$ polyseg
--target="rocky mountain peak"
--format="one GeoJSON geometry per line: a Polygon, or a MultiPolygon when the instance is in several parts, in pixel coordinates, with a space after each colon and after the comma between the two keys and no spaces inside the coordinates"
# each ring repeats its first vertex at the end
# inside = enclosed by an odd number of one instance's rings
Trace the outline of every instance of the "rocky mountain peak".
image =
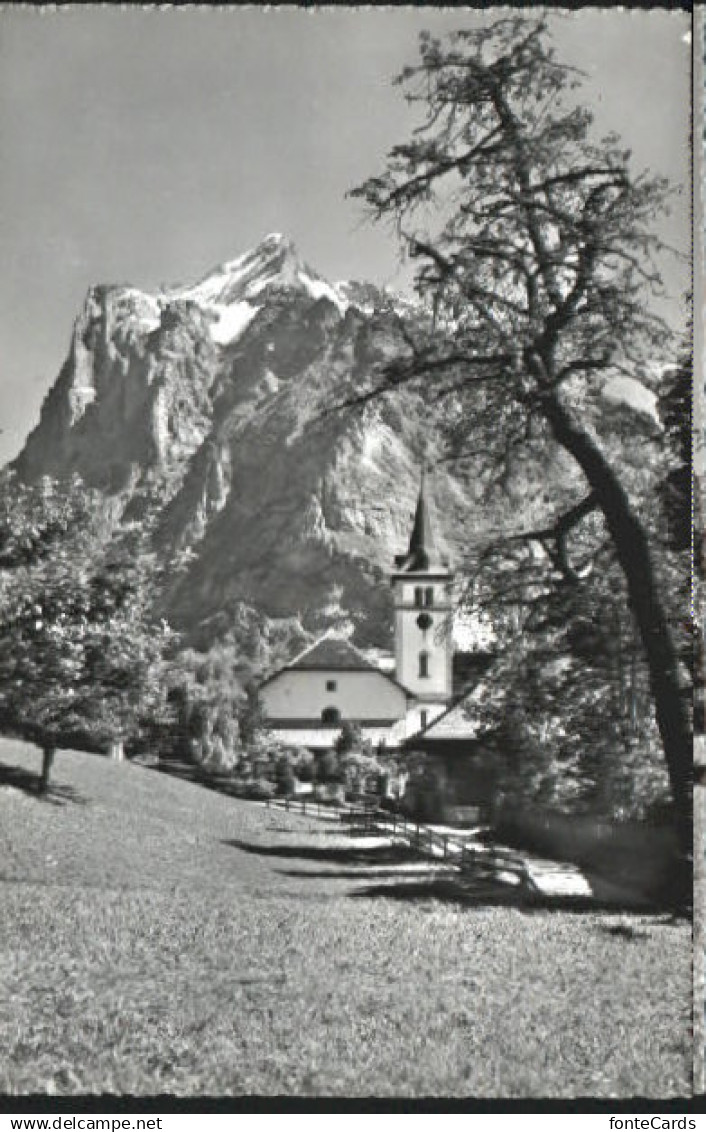
{"type": "MultiPolygon", "coordinates": [[[[92,287],[75,324],[68,356],[15,466],[23,478],[76,473],[106,493],[113,514],[153,516],[156,542],[165,562],[182,562],[165,598],[168,615],[188,639],[206,643],[254,615],[283,623],[293,619],[308,632],[320,632],[333,623],[351,625],[358,644],[388,647],[392,612],[387,573],[408,542],[428,424],[428,409],[415,397],[371,405],[360,413],[329,412],[367,381],[375,366],[394,354],[400,330],[388,295],[368,283],[330,283],[304,261],[291,239],[272,233],[250,250],[216,267],[195,284],[166,286],[151,293],[129,285],[92,287]]],[[[440,534],[453,529],[466,503],[465,495],[444,471],[437,485],[440,534]]]]}
{"type": "Polygon", "coordinates": [[[165,291],[164,298],[170,301],[179,300],[193,302],[213,316],[212,336],[219,345],[230,346],[257,313],[274,293],[284,290],[313,300],[326,299],[343,315],[350,304],[346,296],[305,263],[293,242],[282,234],[274,233],[267,236],[255,247],[239,256],[216,267],[194,285],[165,291]]]}

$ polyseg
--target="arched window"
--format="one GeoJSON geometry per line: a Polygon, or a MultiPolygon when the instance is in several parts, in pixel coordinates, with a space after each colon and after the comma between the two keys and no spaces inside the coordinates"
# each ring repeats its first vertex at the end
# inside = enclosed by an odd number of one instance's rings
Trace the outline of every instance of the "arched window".
{"type": "Polygon", "coordinates": [[[426,587],[424,591],[424,604],[427,606],[432,606],[434,599],[434,587],[426,587]]]}
{"type": "Polygon", "coordinates": [[[341,718],[339,709],[330,705],[329,707],[324,708],[321,714],[321,721],[325,724],[334,724],[339,723],[341,718]]]}
{"type": "Polygon", "coordinates": [[[419,654],[419,678],[425,678],[429,677],[429,655],[426,651],[419,654]]]}
{"type": "Polygon", "coordinates": [[[424,591],[423,587],[415,587],[414,594],[414,602],[416,607],[422,607],[424,603],[424,591]]]}

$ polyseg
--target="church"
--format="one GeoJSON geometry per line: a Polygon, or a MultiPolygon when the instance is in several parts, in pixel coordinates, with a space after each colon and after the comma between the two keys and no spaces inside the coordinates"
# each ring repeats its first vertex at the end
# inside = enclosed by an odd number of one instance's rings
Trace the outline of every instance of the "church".
{"type": "Polygon", "coordinates": [[[284,743],[320,750],[332,748],[345,720],[357,723],[374,748],[396,749],[424,730],[447,711],[453,694],[453,656],[452,623],[454,575],[448,560],[439,553],[432,525],[426,486],[423,475],[407,552],[395,557],[390,580],[394,599],[394,669],[389,672],[347,641],[327,634],[262,683],[259,693],[270,731],[284,743]]]}

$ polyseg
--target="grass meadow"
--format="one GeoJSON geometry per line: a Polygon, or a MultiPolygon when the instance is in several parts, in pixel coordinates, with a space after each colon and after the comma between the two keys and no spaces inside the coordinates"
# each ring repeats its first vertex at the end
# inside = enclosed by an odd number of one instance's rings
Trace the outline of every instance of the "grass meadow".
{"type": "Polygon", "coordinates": [[[40,753],[31,747],[4,739],[0,743],[0,812],[2,911],[0,926],[0,1092],[11,1093],[213,1096],[257,1094],[364,1096],[586,1097],[683,1096],[690,1093],[691,928],[686,922],[655,915],[488,906],[463,900],[430,871],[433,866],[378,841],[351,840],[333,821],[270,810],[135,765],[72,752],[57,754],[53,792],[43,801],[30,790],[40,753]]]}

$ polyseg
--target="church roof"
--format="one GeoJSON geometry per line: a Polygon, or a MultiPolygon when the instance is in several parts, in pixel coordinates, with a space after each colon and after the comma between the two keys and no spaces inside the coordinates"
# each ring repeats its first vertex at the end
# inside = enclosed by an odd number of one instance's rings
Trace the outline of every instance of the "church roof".
{"type": "Polygon", "coordinates": [[[326,635],[307,648],[286,665],[279,669],[262,682],[261,686],[268,684],[284,672],[293,670],[314,671],[369,671],[396,685],[410,699],[415,700],[416,696],[393,676],[370,661],[361,651],[344,639],[326,635]]]}
{"type": "Polygon", "coordinates": [[[378,671],[375,665],[370,662],[360,651],[344,639],[326,636],[308,648],[286,666],[290,668],[316,670],[327,669],[356,670],[360,669],[378,671]]]}
{"type": "Polygon", "coordinates": [[[478,718],[473,713],[473,706],[469,701],[470,697],[466,695],[451,705],[425,728],[409,738],[408,745],[413,745],[416,740],[472,740],[478,736],[480,729],[478,718]]]}
{"type": "Polygon", "coordinates": [[[407,553],[395,557],[395,565],[403,572],[424,572],[440,568],[447,570],[448,564],[439,553],[431,520],[431,510],[426,487],[426,478],[423,474],[407,553]]]}

